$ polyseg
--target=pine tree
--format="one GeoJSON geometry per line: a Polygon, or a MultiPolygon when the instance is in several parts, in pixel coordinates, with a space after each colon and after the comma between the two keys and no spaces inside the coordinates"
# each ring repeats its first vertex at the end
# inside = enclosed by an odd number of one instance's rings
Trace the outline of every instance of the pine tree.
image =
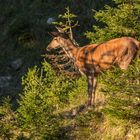
{"type": "Polygon", "coordinates": [[[95,18],[100,24],[97,24],[101,26],[94,25],[93,27],[93,31],[92,32],[88,32],[86,33],[87,37],[88,38],[90,39],[92,43],[98,43],[114,38],[124,36],[129,36],[133,37],[137,39],[140,39],[140,17],[140,5],[139,0],[132,0],[134,1],[128,0],[114,0],[115,4],[115,8],[106,5],[104,10],[101,10],[97,12],[96,11],[95,18]]]}

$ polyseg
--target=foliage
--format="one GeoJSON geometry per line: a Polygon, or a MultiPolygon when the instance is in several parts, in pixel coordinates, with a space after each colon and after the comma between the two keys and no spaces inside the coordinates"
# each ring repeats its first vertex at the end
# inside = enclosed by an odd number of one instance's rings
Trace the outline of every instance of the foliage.
{"type": "Polygon", "coordinates": [[[5,138],[11,139],[9,138],[13,138],[14,134],[14,132],[13,132],[16,128],[15,114],[12,110],[12,106],[10,102],[10,98],[7,98],[3,99],[3,102],[1,106],[0,107],[0,138],[7,139],[5,138]]]}
{"type": "Polygon", "coordinates": [[[8,99],[4,100],[2,105],[0,107],[0,112],[1,118],[0,122],[1,126],[0,138],[19,139],[42,139],[40,140],[47,139],[59,139],[64,138],[67,132],[63,131],[64,122],[65,115],[65,111],[70,109],[70,106],[75,107],[73,106],[78,106],[82,104],[86,96],[85,76],[79,79],[75,79],[71,77],[67,77],[59,74],[59,77],[49,64],[46,61],[42,63],[42,69],[37,68],[36,66],[28,71],[28,73],[23,77],[22,81],[23,89],[20,95],[20,99],[18,101],[19,105],[15,112],[13,111],[8,99]],[[63,137],[62,134],[63,133],[63,137]]]}
{"type": "Polygon", "coordinates": [[[138,60],[135,60],[134,64],[130,66],[128,71],[123,71],[118,68],[115,68],[115,66],[112,70],[106,71],[108,72],[103,73],[100,79],[101,83],[104,85],[102,89],[101,90],[108,95],[109,94],[110,96],[108,100],[108,105],[105,110],[106,113],[112,116],[116,117],[120,119],[124,119],[128,120],[137,121],[139,120],[139,115],[140,106],[139,108],[140,92],[140,59],[136,59],[138,60]]]}
{"type": "Polygon", "coordinates": [[[138,0],[131,2],[133,1],[115,0],[114,0],[116,4],[116,7],[107,6],[106,4],[105,9],[106,10],[101,10],[98,12],[96,12],[95,17],[98,22],[102,24],[101,25],[100,27],[99,24],[93,26],[93,32],[88,32],[86,33],[87,37],[88,38],[90,39],[92,43],[100,43],[107,40],[118,37],[125,36],[130,36],[135,38],[140,39],[140,33],[139,35],[140,25],[139,19],[140,17],[140,7],[138,3],[138,0]]]}
{"type": "Polygon", "coordinates": [[[40,139],[44,137],[45,138],[49,139],[49,138],[53,139],[53,137],[57,136],[57,132],[62,124],[62,122],[61,118],[58,113],[58,111],[62,108],[67,106],[73,98],[73,96],[77,97],[77,93],[72,92],[77,88],[77,82],[74,80],[67,78],[62,77],[58,77],[55,72],[47,62],[43,62],[43,67],[41,70],[41,75],[39,71],[40,70],[35,67],[34,68],[29,70],[28,74],[24,77],[22,81],[24,88],[23,92],[21,95],[21,99],[19,100],[19,104],[20,106],[18,110],[18,118],[19,122],[23,128],[24,129],[28,129],[28,131],[30,131],[32,136],[40,139]]]}

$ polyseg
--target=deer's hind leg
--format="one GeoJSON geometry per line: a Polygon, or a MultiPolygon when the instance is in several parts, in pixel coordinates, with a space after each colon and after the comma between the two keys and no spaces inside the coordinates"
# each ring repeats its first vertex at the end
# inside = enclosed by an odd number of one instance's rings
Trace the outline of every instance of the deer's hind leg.
{"type": "Polygon", "coordinates": [[[125,56],[121,61],[119,64],[119,67],[124,70],[127,70],[129,65],[132,61],[134,57],[132,56],[125,56]]]}
{"type": "Polygon", "coordinates": [[[137,52],[137,51],[135,47],[131,47],[130,49],[130,47],[123,52],[124,56],[123,54],[118,64],[121,69],[127,70],[129,65],[136,56],[137,52]]]}

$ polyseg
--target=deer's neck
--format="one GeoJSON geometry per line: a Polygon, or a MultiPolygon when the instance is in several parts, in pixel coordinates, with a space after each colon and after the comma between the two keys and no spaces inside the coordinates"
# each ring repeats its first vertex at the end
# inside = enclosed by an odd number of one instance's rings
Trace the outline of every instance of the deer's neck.
{"type": "Polygon", "coordinates": [[[63,49],[68,56],[70,58],[74,60],[75,60],[77,55],[78,49],[72,42],[73,41],[68,40],[67,39],[63,45],[63,49]]]}

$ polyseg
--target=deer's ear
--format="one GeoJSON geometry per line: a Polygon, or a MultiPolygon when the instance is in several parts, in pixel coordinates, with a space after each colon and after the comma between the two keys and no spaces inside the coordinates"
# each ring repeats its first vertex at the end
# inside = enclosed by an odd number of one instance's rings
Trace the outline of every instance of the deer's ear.
{"type": "Polygon", "coordinates": [[[61,28],[56,26],[56,30],[57,29],[59,33],[65,33],[65,31],[61,28]]]}
{"type": "Polygon", "coordinates": [[[49,32],[47,33],[53,37],[55,37],[59,36],[59,33],[58,32],[49,32]]]}

